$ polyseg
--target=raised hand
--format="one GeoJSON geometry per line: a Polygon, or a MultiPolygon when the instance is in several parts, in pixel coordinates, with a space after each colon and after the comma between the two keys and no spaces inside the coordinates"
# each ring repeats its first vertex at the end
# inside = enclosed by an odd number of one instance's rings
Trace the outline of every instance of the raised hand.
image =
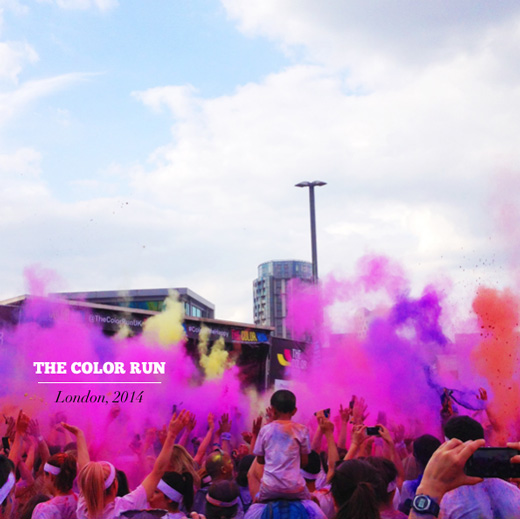
{"type": "Polygon", "coordinates": [[[447,492],[463,485],[470,485],[478,483],[483,479],[467,476],[464,472],[465,463],[474,452],[485,444],[484,440],[469,441],[464,443],[457,439],[452,439],[441,445],[435,452],[427,465],[421,482],[416,493],[423,493],[435,498],[441,498],[447,492]]]}
{"type": "Polygon", "coordinates": [[[361,424],[358,424],[353,427],[352,431],[351,442],[354,445],[358,446],[358,447],[363,444],[363,443],[367,437],[366,430],[366,426],[365,426],[361,424]]]}
{"type": "Polygon", "coordinates": [[[349,420],[352,413],[352,412],[349,406],[348,406],[344,408],[342,404],[340,404],[340,407],[339,412],[341,421],[347,424],[349,420]]]}
{"type": "Polygon", "coordinates": [[[317,416],[318,424],[322,433],[325,435],[330,434],[332,434],[334,430],[334,424],[324,415],[323,411],[319,411],[316,416],[317,416]]]}
{"type": "Polygon", "coordinates": [[[262,426],[262,423],[263,419],[261,415],[254,420],[253,421],[252,430],[252,434],[256,436],[258,436],[259,433],[262,426]]]}
{"type": "Polygon", "coordinates": [[[365,402],[364,398],[355,398],[354,406],[352,412],[353,423],[357,425],[363,424],[366,419],[369,415],[367,412],[367,405],[365,402]]]}
{"type": "Polygon", "coordinates": [[[56,423],[56,427],[62,427],[68,431],[73,435],[77,437],[79,433],[82,433],[81,429],[73,425],[65,423],[66,422],[62,422],[57,424],[56,423]]]}
{"type": "Polygon", "coordinates": [[[379,423],[377,426],[379,429],[379,434],[380,436],[387,445],[394,445],[394,441],[388,429],[379,423]]]}
{"type": "Polygon", "coordinates": [[[209,412],[207,420],[208,422],[208,429],[209,429],[213,430],[215,425],[214,417],[213,413],[209,412]]]}
{"type": "Polygon", "coordinates": [[[242,439],[243,437],[244,442],[250,445],[253,438],[253,433],[252,433],[248,431],[244,431],[241,433],[242,439]]]}
{"type": "Polygon", "coordinates": [[[174,413],[169,423],[167,432],[175,438],[184,429],[185,425],[185,421],[187,416],[189,417],[189,412],[183,409],[178,413],[174,413]]]}
{"type": "Polygon", "coordinates": [[[229,420],[229,416],[228,413],[223,413],[219,422],[219,431],[218,429],[219,434],[225,433],[229,433],[231,430],[232,421],[229,420]]]}
{"type": "Polygon", "coordinates": [[[16,433],[23,435],[26,433],[30,422],[30,418],[27,414],[22,411],[21,409],[17,418],[15,427],[16,433]]]}
{"type": "Polygon", "coordinates": [[[196,417],[194,413],[189,413],[189,418],[186,427],[189,432],[193,431],[196,425],[196,417]]]}

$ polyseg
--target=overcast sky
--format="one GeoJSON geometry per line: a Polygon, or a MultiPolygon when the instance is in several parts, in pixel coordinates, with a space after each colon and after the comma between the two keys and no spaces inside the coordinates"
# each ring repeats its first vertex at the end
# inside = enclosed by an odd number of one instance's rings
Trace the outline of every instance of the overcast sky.
{"type": "Polygon", "coordinates": [[[316,191],[320,276],[352,277],[358,259],[368,253],[384,254],[402,264],[418,294],[428,282],[443,283],[456,299],[471,298],[478,283],[501,286],[513,283],[520,222],[518,217],[520,149],[520,5],[517,1],[439,0],[434,2],[358,0],[220,0],[0,0],[0,299],[27,293],[23,270],[33,264],[57,273],[49,289],[68,291],[189,287],[216,305],[216,318],[252,322],[252,283],[260,263],[273,259],[310,259],[308,192],[293,186],[301,180],[322,180],[328,183],[316,191]]]}

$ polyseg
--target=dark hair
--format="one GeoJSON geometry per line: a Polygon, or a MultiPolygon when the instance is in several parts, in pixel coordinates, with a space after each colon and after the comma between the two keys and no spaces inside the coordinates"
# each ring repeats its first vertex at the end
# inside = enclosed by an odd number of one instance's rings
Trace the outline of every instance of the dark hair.
{"type": "Polygon", "coordinates": [[[63,452],[67,453],[69,451],[73,451],[77,452],[77,442],[70,442],[66,444],[63,449],[63,452]]]}
{"type": "Polygon", "coordinates": [[[119,497],[122,497],[130,493],[130,491],[127,477],[125,472],[121,470],[117,469],[116,470],[116,476],[118,483],[118,487],[117,494],[115,494],[119,497]]]}
{"type": "Polygon", "coordinates": [[[425,434],[415,439],[413,443],[413,454],[415,458],[421,466],[423,471],[435,451],[438,449],[441,443],[439,439],[429,434],[425,434]]]}
{"type": "Polygon", "coordinates": [[[227,461],[231,459],[228,454],[220,450],[211,453],[206,460],[205,465],[205,469],[207,474],[211,476],[212,480],[218,479],[222,477],[222,469],[225,465],[227,461]]]}
{"type": "Polygon", "coordinates": [[[351,459],[342,463],[337,467],[331,480],[331,491],[337,507],[336,519],[380,519],[379,508],[380,497],[384,486],[383,480],[376,469],[369,463],[365,460],[351,459]]]}
{"type": "MultiPolygon", "coordinates": [[[[328,464],[328,453],[325,451],[321,451],[319,455],[320,455],[321,463],[324,471],[327,473],[329,469],[328,464]]],[[[346,454],[346,450],[344,449],[343,449],[345,452],[342,457],[340,452],[341,448],[338,448],[338,452],[340,456],[339,459],[342,461],[346,454]]],[[[339,465],[339,463],[336,464],[339,465]]]]}
{"type": "Polygon", "coordinates": [[[242,487],[248,487],[248,482],[247,475],[250,468],[256,456],[252,454],[248,454],[241,459],[238,465],[238,469],[236,479],[237,484],[242,487]]]}
{"type": "Polygon", "coordinates": [[[320,455],[316,451],[312,450],[308,455],[308,463],[301,469],[311,474],[315,475],[319,473],[321,468],[321,462],[320,455]]]}
{"type": "Polygon", "coordinates": [[[50,497],[44,494],[37,494],[30,498],[25,505],[21,508],[19,519],[31,519],[35,508],[39,503],[45,502],[50,500],[50,497]]]}
{"type": "Polygon", "coordinates": [[[162,476],[162,480],[169,486],[178,492],[183,495],[183,504],[188,514],[192,510],[194,496],[193,477],[188,471],[181,474],[174,472],[167,472],[162,476]]]}
{"type": "MultiPolygon", "coordinates": [[[[226,503],[230,503],[239,497],[240,493],[238,485],[232,481],[223,480],[212,483],[208,491],[208,496],[219,501],[226,503]]],[[[206,501],[205,506],[205,515],[207,519],[230,519],[236,516],[238,509],[238,504],[224,507],[212,504],[206,501]]]]}
{"type": "Polygon", "coordinates": [[[54,476],[53,484],[56,489],[64,494],[71,490],[77,474],[77,467],[76,460],[72,455],[63,453],[57,453],[50,457],[47,463],[52,466],[60,468],[60,473],[54,476]]]}
{"type": "Polygon", "coordinates": [[[281,413],[290,413],[296,409],[296,396],[291,391],[287,390],[277,390],[272,396],[270,402],[271,406],[277,411],[281,413]]]}
{"type": "MultiPolygon", "coordinates": [[[[10,473],[13,473],[15,468],[14,463],[10,459],[3,455],[0,455],[0,487],[6,483],[10,473]]],[[[0,505],[4,505],[7,499],[7,495],[4,501],[0,505]]]]}
{"type": "Polygon", "coordinates": [[[391,500],[393,495],[392,490],[388,491],[388,485],[395,481],[398,475],[397,469],[395,465],[391,460],[381,457],[368,457],[364,459],[373,466],[378,472],[382,479],[383,487],[380,492],[375,492],[382,500],[382,504],[388,504],[391,500]]]}
{"type": "Polygon", "coordinates": [[[464,442],[470,440],[484,439],[484,429],[480,423],[468,416],[454,416],[448,420],[444,426],[444,434],[449,439],[456,438],[464,442]]]}

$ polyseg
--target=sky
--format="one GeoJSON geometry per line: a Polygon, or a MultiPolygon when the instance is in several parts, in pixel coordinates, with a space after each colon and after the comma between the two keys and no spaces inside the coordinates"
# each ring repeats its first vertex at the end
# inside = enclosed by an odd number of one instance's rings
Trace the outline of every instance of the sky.
{"type": "Polygon", "coordinates": [[[520,3],[509,0],[491,3],[483,0],[392,1],[238,0],[0,0],[0,300],[27,293],[26,268],[36,268],[49,279],[50,291],[120,290],[187,286],[216,305],[216,318],[252,323],[252,283],[260,263],[276,259],[311,260],[308,191],[293,186],[303,180],[323,180],[327,185],[316,189],[319,275],[343,278],[355,275],[357,262],[366,254],[384,255],[401,264],[417,294],[430,282],[442,286],[451,300],[470,303],[478,284],[499,287],[518,284],[520,165],[520,3]]]}

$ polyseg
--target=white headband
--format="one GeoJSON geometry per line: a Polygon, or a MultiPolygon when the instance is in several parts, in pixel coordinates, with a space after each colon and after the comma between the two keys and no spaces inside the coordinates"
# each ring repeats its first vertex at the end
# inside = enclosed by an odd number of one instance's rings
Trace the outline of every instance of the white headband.
{"type": "Polygon", "coordinates": [[[15,478],[12,472],[10,472],[8,477],[7,480],[1,488],[0,486],[0,505],[4,501],[10,492],[13,487],[15,483],[15,478]]]}
{"type": "Polygon", "coordinates": [[[211,504],[215,506],[220,507],[227,508],[232,507],[238,504],[239,499],[238,497],[233,500],[228,502],[226,501],[221,501],[214,498],[213,498],[207,494],[206,496],[206,500],[211,504]]]}
{"type": "Polygon", "coordinates": [[[387,493],[391,493],[393,491],[397,489],[397,483],[395,479],[394,481],[390,482],[387,487],[387,493]]]}
{"type": "Polygon", "coordinates": [[[48,473],[52,474],[56,476],[61,472],[61,468],[59,467],[54,466],[48,463],[45,463],[44,467],[44,471],[48,473]]]}
{"type": "Polygon", "coordinates": [[[310,473],[302,469],[300,469],[301,474],[303,475],[304,479],[312,480],[316,480],[319,476],[319,473],[315,474],[310,473]]]}
{"type": "Polygon", "coordinates": [[[157,489],[161,491],[167,497],[180,505],[183,500],[183,495],[174,489],[161,479],[157,485],[157,489]]]}
{"type": "Polygon", "coordinates": [[[116,471],[114,466],[109,462],[104,462],[109,465],[110,469],[110,473],[106,480],[105,479],[104,488],[107,489],[113,484],[116,475],[116,471]]]}

